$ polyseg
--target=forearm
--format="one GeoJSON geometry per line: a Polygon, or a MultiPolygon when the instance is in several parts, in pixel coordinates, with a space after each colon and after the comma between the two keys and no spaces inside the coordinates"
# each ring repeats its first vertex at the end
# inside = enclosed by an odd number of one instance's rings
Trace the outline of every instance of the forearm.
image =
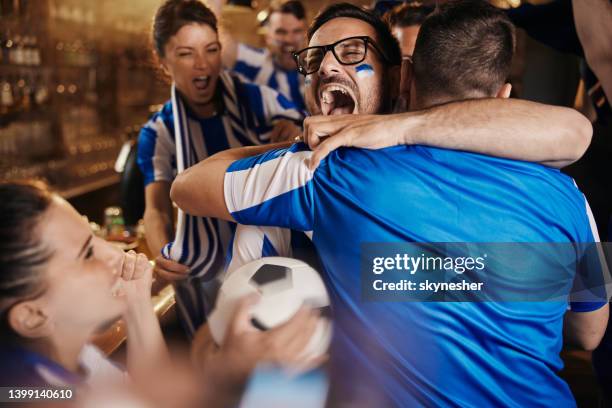
{"type": "Polygon", "coordinates": [[[291,142],[283,142],[274,144],[230,149],[220,152],[191,167],[178,175],[172,185],[170,195],[177,206],[187,213],[192,215],[219,218],[225,220],[234,221],[226,208],[223,187],[225,174],[228,168],[234,161],[264,153],[272,149],[289,147],[291,142]]]}
{"type": "Polygon", "coordinates": [[[607,57],[610,59],[606,60],[594,61],[593,63],[589,63],[591,68],[599,80],[607,99],[609,105],[612,107],[612,53],[607,57]]]}
{"type": "Polygon", "coordinates": [[[205,402],[203,405],[207,407],[225,407],[236,406],[242,397],[249,376],[249,372],[234,369],[233,364],[240,361],[229,361],[219,352],[207,361],[207,365],[201,375],[204,391],[203,393],[205,402]]]}
{"type": "Polygon", "coordinates": [[[173,230],[173,223],[171,215],[163,211],[153,208],[147,208],[144,215],[144,225],[145,227],[147,244],[152,255],[155,256],[159,255],[165,245],[172,240],[173,230]]]}
{"type": "Polygon", "coordinates": [[[197,332],[192,345],[192,362],[201,376],[204,392],[206,402],[206,406],[216,406],[223,407],[236,405],[242,394],[247,380],[252,367],[246,364],[243,358],[235,359],[233,355],[221,349],[215,344],[209,329],[207,326],[203,326],[197,332]]]}
{"type": "Polygon", "coordinates": [[[562,167],[579,159],[586,150],[590,142],[592,131],[591,123],[582,115],[573,109],[547,105],[516,99],[495,99],[474,100],[452,103],[419,111],[393,115],[392,121],[400,133],[404,144],[422,144],[451,149],[469,151],[512,159],[537,162],[555,167],[562,167]]]}
{"type": "Polygon", "coordinates": [[[148,378],[153,370],[162,368],[168,366],[170,358],[164,340],[159,323],[155,314],[150,298],[145,298],[138,301],[133,301],[129,302],[128,309],[124,316],[126,326],[127,338],[127,356],[128,372],[137,382],[139,378],[148,378]]]}
{"type": "MultiPolygon", "coordinates": [[[[287,142],[272,143],[258,146],[251,146],[229,149],[217,153],[203,162],[216,160],[231,161],[231,162],[245,158],[255,156],[276,149],[288,148],[294,143],[287,140],[287,142]]],[[[187,170],[191,170],[199,165],[196,165],[187,170]]]]}
{"type": "Polygon", "coordinates": [[[584,51],[587,62],[601,83],[609,103],[612,103],[612,5],[609,0],[573,0],[572,5],[577,33],[584,51]]]}

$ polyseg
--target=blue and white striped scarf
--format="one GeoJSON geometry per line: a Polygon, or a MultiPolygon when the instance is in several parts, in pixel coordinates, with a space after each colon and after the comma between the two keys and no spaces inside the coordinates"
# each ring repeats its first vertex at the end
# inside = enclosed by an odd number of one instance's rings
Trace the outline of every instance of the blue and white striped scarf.
{"type": "MultiPolygon", "coordinates": [[[[163,247],[162,254],[166,259],[173,260],[190,268],[189,278],[175,284],[176,297],[179,314],[187,332],[192,335],[199,326],[206,321],[206,314],[212,310],[219,285],[219,280],[224,271],[224,250],[214,225],[220,221],[209,218],[189,215],[179,209],[175,240],[163,247]]],[[[225,110],[222,120],[226,132],[230,132],[243,143],[257,145],[265,141],[265,135],[260,138],[251,128],[246,128],[244,124],[259,126],[254,115],[247,108],[244,103],[240,103],[236,94],[236,78],[225,70],[219,77],[221,92],[225,110]]],[[[185,104],[173,83],[171,97],[173,113],[177,171],[179,173],[196,164],[199,160],[194,147],[185,104]]]]}

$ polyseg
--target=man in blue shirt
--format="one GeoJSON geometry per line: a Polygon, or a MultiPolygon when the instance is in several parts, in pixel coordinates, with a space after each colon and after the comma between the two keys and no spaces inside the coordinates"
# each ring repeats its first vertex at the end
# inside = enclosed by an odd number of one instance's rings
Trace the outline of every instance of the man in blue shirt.
{"type": "MultiPolygon", "coordinates": [[[[609,312],[606,302],[573,305],[567,313],[568,302],[494,303],[460,303],[366,302],[362,301],[360,265],[361,244],[371,242],[597,242],[588,204],[571,179],[554,170],[535,164],[422,146],[395,146],[379,150],[341,149],[329,153],[315,172],[310,165],[314,154],[302,143],[284,148],[257,147],[223,152],[197,165],[177,178],[172,187],[172,199],[187,213],[217,217],[246,224],[282,227],[305,231],[312,239],[324,265],[323,275],[331,293],[336,329],[331,352],[332,382],[332,404],[352,406],[493,406],[576,405],[568,387],[557,374],[561,367],[562,327],[566,321],[566,339],[591,350],[600,341],[609,312]]],[[[504,14],[486,3],[468,2],[444,5],[423,24],[415,49],[411,102],[411,109],[422,109],[459,100],[507,97],[511,88],[505,82],[514,46],[514,30],[504,14]]],[[[322,114],[375,113],[388,111],[389,96],[384,85],[389,79],[385,61],[389,57],[380,45],[391,34],[379,26],[368,13],[346,4],[329,7],[316,19],[309,33],[310,46],[299,59],[301,72],[311,76],[312,99],[322,114]]],[[[388,131],[398,143],[405,139],[397,115],[387,118],[388,131]]],[[[343,116],[338,120],[370,122],[374,119],[343,116]]],[[[571,285],[573,275],[558,274],[571,285]]],[[[540,271],[535,270],[532,282],[538,282],[540,271]]],[[[386,140],[371,147],[390,146],[386,140]]],[[[322,146],[334,137],[316,144],[322,146]]]]}

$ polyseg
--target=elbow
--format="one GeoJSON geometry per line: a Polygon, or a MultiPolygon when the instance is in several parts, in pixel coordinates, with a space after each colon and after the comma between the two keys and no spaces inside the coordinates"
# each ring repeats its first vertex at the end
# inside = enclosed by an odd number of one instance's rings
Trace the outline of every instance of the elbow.
{"type": "Polygon", "coordinates": [[[179,209],[188,214],[195,216],[211,216],[208,207],[202,204],[210,200],[204,180],[196,178],[196,174],[188,169],[177,176],[170,187],[170,199],[179,209]]]}
{"type": "Polygon", "coordinates": [[[578,339],[577,340],[575,346],[583,350],[588,351],[592,351],[596,349],[600,343],[603,337],[603,333],[600,335],[594,335],[578,339]]]}
{"type": "Polygon", "coordinates": [[[189,205],[188,182],[185,173],[181,173],[176,177],[171,186],[170,191],[170,198],[177,206],[177,207],[186,212],[189,213],[188,207],[189,205]]]}
{"type": "Polygon", "coordinates": [[[578,160],[584,155],[591,142],[593,131],[591,122],[583,115],[574,109],[570,109],[568,113],[568,123],[566,127],[569,139],[573,141],[570,151],[571,156],[569,162],[570,163],[576,162],[578,160]]]}
{"type": "Polygon", "coordinates": [[[574,328],[573,333],[566,332],[564,336],[566,344],[574,348],[586,351],[592,351],[597,348],[603,338],[605,330],[598,330],[580,331],[574,328]]]}

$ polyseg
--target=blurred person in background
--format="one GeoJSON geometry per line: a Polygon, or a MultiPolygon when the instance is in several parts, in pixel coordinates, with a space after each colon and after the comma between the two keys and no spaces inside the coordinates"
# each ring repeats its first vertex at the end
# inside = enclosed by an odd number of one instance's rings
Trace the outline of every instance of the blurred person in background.
{"type": "Polygon", "coordinates": [[[420,27],[425,19],[435,8],[430,6],[425,6],[418,2],[410,2],[397,6],[385,13],[384,18],[390,26],[394,36],[398,39],[402,53],[403,58],[411,57],[413,53],[416,40],[420,27]]]}
{"type": "Polygon", "coordinates": [[[153,44],[162,69],[170,78],[173,84],[175,99],[167,102],[141,129],[138,144],[138,164],[144,176],[145,188],[145,209],[144,218],[147,242],[156,259],[156,273],[167,280],[175,282],[180,321],[190,337],[205,320],[207,313],[212,307],[218,286],[217,275],[223,272],[226,251],[232,238],[234,227],[228,223],[210,219],[202,220],[191,220],[185,231],[176,232],[192,244],[190,253],[172,260],[172,254],[161,255],[162,248],[175,239],[175,232],[172,205],[169,196],[170,185],[176,174],[178,158],[175,140],[178,126],[180,137],[188,138],[191,148],[184,155],[196,162],[225,149],[291,139],[301,132],[302,111],[280,94],[268,87],[245,82],[235,75],[222,69],[222,47],[217,35],[217,21],[214,13],[199,0],[167,0],[157,11],[153,25],[153,44]],[[197,271],[199,277],[186,275],[195,264],[206,265],[197,271]],[[174,112],[175,108],[184,113],[184,117],[174,112]]]}
{"type": "MultiPolygon", "coordinates": [[[[301,109],[306,109],[303,97],[304,91],[304,79],[298,73],[291,53],[305,46],[307,25],[305,8],[300,0],[272,0],[269,7],[265,10],[266,17],[262,24],[266,30],[265,39],[266,49],[252,47],[235,41],[231,33],[226,30],[221,30],[221,40],[223,48],[223,65],[239,74],[243,78],[258,84],[266,85],[276,90],[292,101],[301,109]]],[[[216,14],[220,16],[221,10],[225,0],[213,0],[212,4],[216,14]]]]}
{"type": "Polygon", "coordinates": [[[311,360],[299,356],[316,325],[317,315],[305,309],[284,325],[266,332],[257,331],[251,326],[249,311],[257,299],[249,298],[242,301],[230,322],[228,336],[222,347],[204,358],[196,352],[203,346],[198,342],[193,344],[196,370],[170,361],[160,327],[151,302],[152,266],[144,255],[121,251],[109,243],[93,235],[87,222],[68,202],[48,190],[44,184],[32,182],[0,183],[0,315],[2,327],[0,338],[0,387],[73,387],[77,395],[91,390],[93,400],[109,401],[124,391],[134,391],[155,402],[152,406],[185,406],[194,401],[205,402],[210,406],[228,406],[236,402],[249,375],[258,362],[294,367],[311,364],[311,360]],[[93,335],[108,328],[120,318],[124,319],[127,336],[127,371],[105,357],[101,350],[90,343],[93,335]]]}

